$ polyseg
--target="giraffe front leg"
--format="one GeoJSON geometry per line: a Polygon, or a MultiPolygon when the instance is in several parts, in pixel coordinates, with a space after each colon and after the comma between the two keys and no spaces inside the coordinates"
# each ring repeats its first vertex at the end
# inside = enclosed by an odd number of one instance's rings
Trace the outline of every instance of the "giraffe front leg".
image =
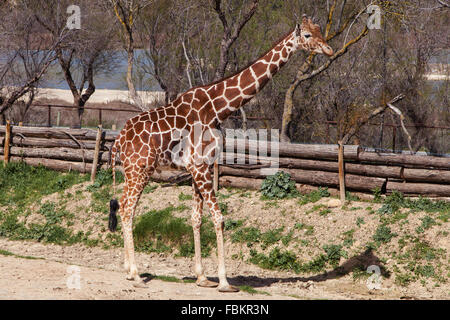
{"type": "Polygon", "coordinates": [[[218,265],[219,286],[218,289],[221,292],[237,292],[240,290],[233,286],[229,285],[226,274],[224,245],[223,232],[223,218],[214,193],[211,174],[207,167],[197,171],[194,178],[204,200],[208,206],[214,223],[217,241],[218,265]]]}
{"type": "Polygon", "coordinates": [[[194,200],[195,202],[191,218],[194,236],[195,260],[195,273],[197,277],[196,284],[201,287],[217,287],[218,283],[208,280],[204,274],[204,271],[202,263],[201,248],[200,230],[201,230],[202,221],[203,199],[194,181],[193,183],[194,195],[194,200]]]}

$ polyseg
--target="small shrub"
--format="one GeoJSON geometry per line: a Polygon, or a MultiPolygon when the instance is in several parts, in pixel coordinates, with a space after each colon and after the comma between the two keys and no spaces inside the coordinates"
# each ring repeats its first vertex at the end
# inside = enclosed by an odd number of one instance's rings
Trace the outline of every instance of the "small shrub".
{"type": "Polygon", "coordinates": [[[342,250],[342,246],[341,245],[337,245],[331,244],[332,245],[327,245],[323,246],[323,249],[326,253],[326,259],[330,264],[332,266],[335,268],[337,267],[341,257],[347,258],[348,256],[346,252],[347,251],[342,250]]]}
{"type": "Polygon", "coordinates": [[[250,250],[250,257],[249,261],[265,269],[278,270],[282,270],[298,272],[300,271],[300,265],[297,259],[295,254],[289,251],[283,251],[276,247],[270,252],[268,256],[262,253],[258,253],[254,250],[250,250]]]}
{"type": "Polygon", "coordinates": [[[233,230],[238,228],[238,227],[242,226],[243,222],[243,220],[225,220],[224,225],[224,229],[227,230],[233,230]]]}
{"type": "Polygon", "coordinates": [[[283,199],[296,196],[298,193],[295,187],[295,181],[291,180],[290,174],[280,171],[274,175],[266,177],[262,184],[261,188],[261,192],[263,197],[269,199],[283,199]]]}
{"type": "Polygon", "coordinates": [[[247,242],[247,244],[250,248],[254,243],[260,242],[261,236],[261,231],[258,229],[254,227],[245,227],[247,228],[240,229],[235,232],[231,237],[232,242],[247,242]]]}
{"type": "Polygon", "coordinates": [[[280,228],[272,230],[270,230],[266,232],[261,235],[261,240],[263,244],[263,248],[265,248],[273,244],[274,244],[280,240],[281,240],[282,236],[282,232],[284,229],[284,227],[280,227],[280,228]]]}
{"type": "Polygon", "coordinates": [[[374,240],[378,243],[387,243],[394,237],[398,235],[394,233],[393,234],[390,228],[385,225],[380,225],[377,229],[373,237],[374,240]]]}

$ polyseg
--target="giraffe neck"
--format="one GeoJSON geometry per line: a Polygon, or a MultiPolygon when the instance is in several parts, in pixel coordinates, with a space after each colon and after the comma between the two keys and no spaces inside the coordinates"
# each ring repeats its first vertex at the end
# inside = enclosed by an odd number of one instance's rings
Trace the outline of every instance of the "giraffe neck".
{"type": "Polygon", "coordinates": [[[252,99],[267,83],[273,76],[289,59],[297,49],[294,39],[294,30],[279,42],[269,51],[248,67],[235,75],[228,78],[211,86],[210,89],[214,91],[218,88],[224,88],[224,95],[218,98],[218,100],[226,99],[220,103],[214,103],[216,98],[212,97],[215,110],[217,114],[217,121],[222,122],[227,118],[235,111],[252,99]]]}

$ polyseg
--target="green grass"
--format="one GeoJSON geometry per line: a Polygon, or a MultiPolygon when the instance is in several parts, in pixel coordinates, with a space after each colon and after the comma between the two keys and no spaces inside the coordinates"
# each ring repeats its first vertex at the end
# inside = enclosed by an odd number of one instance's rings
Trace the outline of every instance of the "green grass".
{"type": "Polygon", "coordinates": [[[147,194],[152,193],[160,186],[156,183],[152,184],[147,184],[143,191],[143,194],[147,194]]]}
{"type": "Polygon", "coordinates": [[[247,242],[247,246],[251,247],[254,243],[260,242],[261,238],[261,231],[258,229],[254,227],[246,227],[238,230],[234,233],[232,234],[231,238],[232,242],[237,242],[241,243],[243,242],[247,242]]]}
{"type": "Polygon", "coordinates": [[[305,230],[305,235],[312,235],[314,232],[314,226],[303,224],[305,223],[298,223],[293,227],[296,229],[301,230],[305,230]]]}
{"type": "Polygon", "coordinates": [[[300,262],[294,252],[287,250],[283,250],[278,247],[273,248],[268,255],[258,252],[254,249],[250,250],[250,255],[249,262],[257,265],[265,269],[287,271],[292,271],[296,273],[317,273],[325,271],[326,267],[330,266],[337,269],[341,257],[348,258],[347,252],[343,251],[341,245],[330,244],[322,247],[325,253],[320,254],[310,261],[303,263],[300,262]]]}
{"type": "Polygon", "coordinates": [[[181,192],[178,197],[179,201],[181,201],[192,200],[193,198],[193,196],[188,194],[183,194],[185,193],[181,192]]]}
{"type": "Polygon", "coordinates": [[[67,173],[62,173],[48,169],[42,166],[33,167],[21,162],[10,162],[4,167],[3,162],[0,162],[0,205],[5,206],[18,206],[22,207],[37,202],[44,196],[57,192],[61,192],[70,187],[76,184],[89,180],[89,175],[80,174],[74,171],[67,173]]]}
{"type": "MultiPolygon", "coordinates": [[[[161,210],[152,210],[140,216],[137,220],[134,227],[135,245],[137,250],[147,252],[172,252],[173,247],[178,249],[178,254],[182,256],[192,256],[194,252],[194,248],[192,226],[188,224],[185,218],[174,217],[172,212],[187,210],[186,205],[175,207],[171,206],[161,210]]],[[[201,228],[202,256],[208,256],[211,248],[215,243],[216,236],[211,221],[204,221],[201,228]]]]}
{"type": "Polygon", "coordinates": [[[224,229],[227,230],[233,230],[238,228],[242,226],[244,221],[245,220],[236,220],[226,219],[224,223],[224,229]]]}
{"type": "Polygon", "coordinates": [[[394,237],[398,235],[394,233],[393,234],[389,227],[385,225],[379,225],[374,235],[373,234],[373,238],[379,246],[382,243],[388,243],[394,237]]]}
{"type": "Polygon", "coordinates": [[[13,253],[6,250],[0,249],[0,255],[7,256],[11,256],[19,258],[26,259],[34,260],[43,259],[43,258],[36,257],[30,256],[24,256],[13,253]]]}
{"type": "Polygon", "coordinates": [[[247,285],[243,285],[239,286],[240,291],[245,292],[246,292],[252,295],[255,294],[262,294],[270,296],[271,294],[267,292],[263,291],[260,291],[255,289],[251,286],[247,285]]]}
{"type": "Polygon", "coordinates": [[[330,193],[328,192],[328,188],[325,188],[319,187],[318,190],[313,191],[307,194],[301,195],[299,197],[298,204],[302,206],[309,203],[314,203],[318,201],[323,197],[329,197],[330,193]]]}
{"type": "Polygon", "coordinates": [[[387,214],[392,214],[398,212],[402,208],[406,208],[413,212],[424,211],[428,213],[438,212],[439,213],[448,215],[450,212],[450,202],[442,200],[433,200],[426,198],[420,197],[416,199],[405,198],[403,194],[399,192],[395,191],[385,198],[382,206],[377,212],[382,215],[387,214]]]}

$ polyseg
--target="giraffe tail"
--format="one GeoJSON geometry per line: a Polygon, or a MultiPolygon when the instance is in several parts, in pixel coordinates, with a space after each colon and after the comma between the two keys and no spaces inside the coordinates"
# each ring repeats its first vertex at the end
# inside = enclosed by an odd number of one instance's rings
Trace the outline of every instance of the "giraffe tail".
{"type": "Polygon", "coordinates": [[[111,232],[115,231],[117,227],[117,212],[120,206],[118,201],[115,197],[116,193],[116,177],[115,172],[116,154],[118,150],[117,145],[117,141],[119,140],[116,140],[113,145],[111,149],[111,165],[112,169],[113,187],[113,198],[110,202],[110,210],[108,227],[111,232]]]}

